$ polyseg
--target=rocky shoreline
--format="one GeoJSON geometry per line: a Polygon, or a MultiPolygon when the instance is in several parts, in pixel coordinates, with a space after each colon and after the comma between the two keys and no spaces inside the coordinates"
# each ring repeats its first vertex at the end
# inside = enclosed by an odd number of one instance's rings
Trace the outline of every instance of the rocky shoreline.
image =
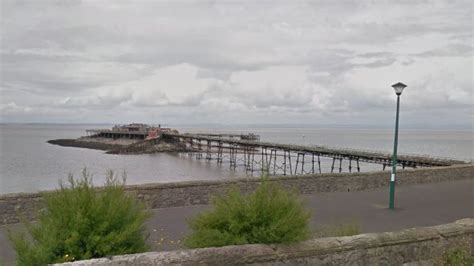
{"type": "Polygon", "coordinates": [[[67,147],[72,147],[92,149],[106,151],[107,154],[146,154],[164,152],[185,152],[188,151],[185,144],[172,141],[161,140],[154,144],[138,148],[133,146],[137,143],[142,142],[142,140],[116,139],[102,138],[81,137],[77,139],[58,139],[46,141],[51,144],[67,147]]]}
{"type": "Polygon", "coordinates": [[[51,140],[47,141],[48,143],[61,146],[67,147],[71,147],[86,148],[91,149],[102,150],[107,151],[117,149],[124,147],[124,145],[116,144],[103,143],[99,142],[86,141],[82,141],[79,139],[54,139],[56,140],[51,140]]]}

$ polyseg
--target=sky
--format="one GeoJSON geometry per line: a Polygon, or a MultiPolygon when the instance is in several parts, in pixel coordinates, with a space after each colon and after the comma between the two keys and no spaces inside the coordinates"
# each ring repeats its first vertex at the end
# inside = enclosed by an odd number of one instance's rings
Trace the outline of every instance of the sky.
{"type": "Polygon", "coordinates": [[[176,124],[281,124],[325,126],[393,127],[397,97],[390,85],[400,81],[408,85],[401,97],[400,123],[406,127],[423,128],[459,128],[472,129],[474,119],[473,104],[473,51],[474,5],[472,1],[348,1],[344,0],[320,1],[155,1],[39,0],[35,1],[1,0],[0,123],[125,123],[134,122],[176,124]]]}

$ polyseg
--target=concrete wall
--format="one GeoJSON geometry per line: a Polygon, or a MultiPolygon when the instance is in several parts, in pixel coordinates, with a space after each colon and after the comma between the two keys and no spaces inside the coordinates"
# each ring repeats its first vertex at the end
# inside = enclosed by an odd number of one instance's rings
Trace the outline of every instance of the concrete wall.
{"type": "Polygon", "coordinates": [[[463,219],[450,224],[441,225],[432,227],[416,228],[393,232],[364,234],[347,237],[338,237],[314,239],[293,245],[251,245],[233,246],[164,252],[153,252],[74,262],[62,264],[66,266],[107,265],[429,265],[438,264],[444,252],[453,248],[462,248],[473,254],[474,240],[474,219],[463,219]]]}
{"type": "MultiPolygon", "coordinates": [[[[253,191],[259,183],[259,178],[242,179],[211,181],[200,181],[158,184],[135,185],[127,186],[127,190],[145,203],[150,208],[173,207],[208,203],[211,196],[226,191],[230,185],[238,186],[242,191],[247,192],[253,191]]],[[[390,172],[385,172],[330,174],[283,177],[270,178],[270,182],[276,182],[287,188],[292,189],[304,194],[323,192],[357,191],[375,189],[388,186],[390,172]]],[[[400,185],[419,184],[474,178],[474,164],[453,166],[399,171],[396,182],[400,185]]],[[[34,193],[30,194],[20,193],[0,196],[0,225],[20,222],[19,216],[22,216],[31,221],[43,205],[41,193],[34,193]]]]}

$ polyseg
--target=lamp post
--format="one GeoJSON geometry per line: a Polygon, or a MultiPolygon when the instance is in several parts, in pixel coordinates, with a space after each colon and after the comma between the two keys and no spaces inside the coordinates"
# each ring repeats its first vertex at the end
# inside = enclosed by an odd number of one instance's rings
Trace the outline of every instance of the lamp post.
{"type": "Polygon", "coordinates": [[[400,82],[397,83],[392,85],[394,89],[397,96],[396,120],[395,124],[395,128],[394,145],[392,159],[392,168],[390,182],[390,190],[389,207],[390,209],[394,209],[395,186],[396,169],[397,163],[397,153],[398,137],[399,115],[400,97],[404,88],[408,86],[400,82]]]}

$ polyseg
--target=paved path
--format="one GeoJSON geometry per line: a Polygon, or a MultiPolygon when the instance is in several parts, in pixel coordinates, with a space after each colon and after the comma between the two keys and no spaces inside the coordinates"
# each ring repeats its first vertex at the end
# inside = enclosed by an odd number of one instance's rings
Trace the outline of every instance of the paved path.
{"type": "MultiPolygon", "coordinates": [[[[474,179],[431,184],[397,187],[396,196],[396,203],[397,209],[393,210],[387,209],[388,199],[388,188],[370,191],[323,193],[303,196],[307,205],[313,214],[311,223],[314,229],[330,224],[357,221],[363,232],[372,232],[391,231],[410,227],[427,226],[448,223],[458,219],[469,217],[474,218],[474,179]]],[[[154,215],[148,222],[147,226],[150,234],[149,241],[153,248],[157,250],[170,250],[180,248],[180,241],[188,232],[186,220],[210,206],[198,205],[193,206],[157,209],[153,211],[154,215]]],[[[0,226],[0,263],[14,260],[14,253],[10,245],[6,231],[8,227],[13,230],[20,230],[21,225],[0,226]]]]}

